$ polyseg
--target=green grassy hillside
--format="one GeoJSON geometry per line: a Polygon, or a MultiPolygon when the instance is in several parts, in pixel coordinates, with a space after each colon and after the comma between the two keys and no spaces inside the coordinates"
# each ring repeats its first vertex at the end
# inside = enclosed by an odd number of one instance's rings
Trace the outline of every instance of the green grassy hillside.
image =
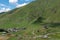
{"type": "MultiPolygon", "coordinates": [[[[19,32],[16,34],[20,34],[24,36],[24,35],[31,36],[39,35],[49,33],[55,33],[55,35],[50,34],[52,35],[48,35],[52,38],[43,39],[45,38],[34,38],[36,39],[32,38],[24,38],[20,40],[31,40],[29,39],[34,40],[60,40],[60,33],[56,33],[56,32],[60,32],[60,0],[37,0],[35,1],[34,1],[27,5],[23,7],[19,8],[17,8],[8,12],[1,14],[0,15],[0,28],[7,28],[18,27],[22,28],[20,27],[24,27],[28,28],[24,31],[19,32]],[[45,24],[46,25],[48,26],[48,30],[44,29],[43,29],[45,24]],[[35,32],[35,35],[32,34],[32,33],[34,30],[35,32]],[[39,30],[41,31],[39,33],[35,31],[39,30]],[[48,32],[47,33],[47,31],[48,31],[48,32]]],[[[15,40],[14,38],[13,40],[15,40]]]]}

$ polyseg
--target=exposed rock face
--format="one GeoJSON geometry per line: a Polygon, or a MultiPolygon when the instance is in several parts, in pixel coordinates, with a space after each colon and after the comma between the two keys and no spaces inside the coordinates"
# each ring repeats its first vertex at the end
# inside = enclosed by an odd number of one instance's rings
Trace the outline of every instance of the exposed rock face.
{"type": "Polygon", "coordinates": [[[8,31],[11,32],[16,32],[27,29],[25,27],[23,28],[9,28],[8,31]]]}

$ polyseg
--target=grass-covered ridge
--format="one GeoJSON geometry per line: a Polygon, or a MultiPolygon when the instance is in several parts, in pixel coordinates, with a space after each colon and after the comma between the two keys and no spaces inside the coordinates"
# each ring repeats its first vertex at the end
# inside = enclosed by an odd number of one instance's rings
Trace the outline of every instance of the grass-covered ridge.
{"type": "MultiPolygon", "coordinates": [[[[35,38],[31,38],[31,40],[38,40],[42,39],[40,40],[60,40],[60,35],[59,37],[60,33],[56,33],[56,32],[60,32],[60,0],[38,0],[34,1],[27,5],[23,7],[19,8],[17,8],[8,12],[1,14],[0,15],[0,28],[7,28],[20,27],[24,27],[28,28],[24,31],[20,31],[19,33],[16,33],[24,36],[25,35],[32,36],[36,36],[32,34],[33,30],[35,34],[38,35],[44,34],[47,33],[55,33],[55,35],[50,34],[52,35],[48,35],[52,38],[48,39],[47,37],[47,39],[39,38],[33,39],[35,38]],[[45,31],[47,30],[43,29],[45,24],[46,25],[48,26],[48,32],[47,32],[45,31]],[[40,32],[37,32],[37,30],[40,30],[40,32]],[[57,37],[54,37],[55,36],[57,37]],[[55,38],[56,38],[57,39],[55,39],[55,38]]],[[[30,40],[29,38],[24,39],[26,38],[21,39],[24,40],[30,40]]],[[[14,39],[13,38],[13,40],[14,40],[14,39]]]]}

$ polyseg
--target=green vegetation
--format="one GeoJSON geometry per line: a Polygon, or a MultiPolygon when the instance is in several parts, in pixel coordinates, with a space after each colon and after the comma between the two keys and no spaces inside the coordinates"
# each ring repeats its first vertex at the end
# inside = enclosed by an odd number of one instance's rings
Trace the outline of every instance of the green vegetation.
{"type": "MultiPolygon", "coordinates": [[[[26,30],[15,33],[14,34],[20,35],[23,37],[19,40],[60,40],[60,32],[59,34],[60,30],[60,0],[37,0],[35,1],[34,1],[27,5],[23,7],[19,8],[17,8],[8,12],[1,14],[0,15],[0,28],[5,28],[5,29],[9,28],[20,27],[18,28],[24,27],[28,28],[26,30]],[[33,36],[37,35],[41,35],[48,34],[49,33],[53,33],[56,35],[50,34],[49,37],[51,38],[46,38],[45,39],[43,38],[38,37],[40,38],[34,38],[36,39],[32,38],[33,36]],[[48,29],[44,29],[44,25],[47,25],[48,29]],[[34,31],[34,35],[33,34],[32,32],[34,31]],[[39,32],[36,31],[39,30],[39,32]],[[31,38],[29,38],[30,36],[31,38]],[[47,31],[48,31],[48,32],[47,33],[47,31]],[[58,33],[57,34],[57,32],[58,32],[58,33]],[[25,38],[25,36],[26,36],[26,37],[25,38]],[[28,38],[27,39],[27,37],[28,37],[28,38]]],[[[16,39],[11,39],[14,40],[16,39]]],[[[14,37],[13,36],[13,38],[14,38],[14,37]]]]}

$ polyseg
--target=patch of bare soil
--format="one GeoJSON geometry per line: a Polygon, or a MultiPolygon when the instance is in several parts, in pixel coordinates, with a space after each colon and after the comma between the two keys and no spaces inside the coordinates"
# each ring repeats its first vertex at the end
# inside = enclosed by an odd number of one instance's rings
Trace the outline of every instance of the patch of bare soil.
{"type": "Polygon", "coordinates": [[[0,35],[0,40],[8,40],[9,38],[15,36],[12,34],[7,34],[5,35],[0,35]]]}
{"type": "Polygon", "coordinates": [[[0,36],[0,40],[6,40],[10,38],[7,36],[0,36]]]}

